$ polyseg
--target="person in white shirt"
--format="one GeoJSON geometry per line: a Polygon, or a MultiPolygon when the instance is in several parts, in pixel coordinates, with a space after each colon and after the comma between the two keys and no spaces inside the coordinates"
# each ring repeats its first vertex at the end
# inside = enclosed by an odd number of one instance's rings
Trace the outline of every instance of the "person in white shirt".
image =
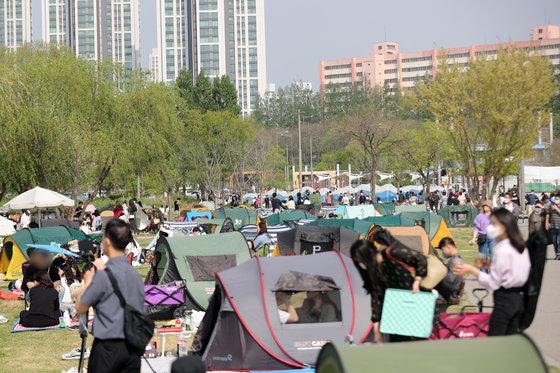
{"type": "Polygon", "coordinates": [[[23,210],[22,213],[20,220],[20,223],[21,229],[24,229],[28,227],[31,222],[31,218],[29,210],[23,210]]]}
{"type": "Polygon", "coordinates": [[[289,198],[288,202],[286,204],[287,209],[294,209],[296,208],[294,198],[293,200],[293,196],[290,195],[289,198]]]}
{"type": "Polygon", "coordinates": [[[500,208],[492,212],[491,221],[487,228],[487,235],[497,242],[494,246],[492,253],[492,258],[490,266],[490,273],[484,273],[480,269],[468,264],[459,264],[454,266],[453,273],[457,276],[462,276],[468,273],[478,278],[479,283],[490,290],[494,290],[494,309],[490,321],[489,336],[509,335],[518,333],[524,310],[524,300],[523,289],[529,277],[531,266],[528,250],[518,227],[516,218],[511,212],[504,208],[500,208]]]}

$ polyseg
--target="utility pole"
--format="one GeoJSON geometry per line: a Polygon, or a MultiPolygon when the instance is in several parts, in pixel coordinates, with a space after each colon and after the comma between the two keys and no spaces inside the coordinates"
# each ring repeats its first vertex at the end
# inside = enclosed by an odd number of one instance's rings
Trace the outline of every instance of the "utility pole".
{"type": "Polygon", "coordinates": [[[312,143],[312,134],[310,137],[310,163],[311,181],[311,186],[314,190],[314,181],[313,164],[313,160],[312,143]]]}
{"type": "Polygon", "coordinates": [[[299,153],[299,172],[298,183],[300,191],[303,186],[302,183],[302,155],[301,128],[301,124],[300,111],[298,108],[298,133],[299,153]]]}
{"type": "Polygon", "coordinates": [[[140,177],[141,176],[137,175],[137,189],[136,198],[139,199],[140,199],[140,177]]]}
{"type": "Polygon", "coordinates": [[[526,194],[525,187],[525,175],[524,171],[525,161],[521,159],[519,166],[519,173],[518,190],[518,194],[520,205],[521,208],[524,213],[525,211],[525,198],[526,194]]]}

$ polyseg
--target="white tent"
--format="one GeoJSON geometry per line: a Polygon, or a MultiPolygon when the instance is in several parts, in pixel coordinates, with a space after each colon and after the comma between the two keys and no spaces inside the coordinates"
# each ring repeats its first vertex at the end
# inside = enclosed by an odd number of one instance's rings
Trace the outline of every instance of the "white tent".
{"type": "Polygon", "coordinates": [[[15,197],[3,206],[3,210],[14,210],[27,209],[40,208],[64,206],[71,207],[75,204],[73,200],[59,193],[46,189],[37,186],[37,187],[27,191],[15,197]]]}
{"type": "Polygon", "coordinates": [[[380,186],[376,186],[376,193],[381,193],[387,191],[394,192],[392,193],[397,193],[397,188],[395,187],[391,184],[387,184],[380,186]]]}
{"type": "Polygon", "coordinates": [[[321,195],[325,195],[330,191],[332,191],[328,188],[320,188],[319,191],[321,195]]]}
{"type": "MultiPolygon", "coordinates": [[[[369,192],[371,191],[371,187],[370,184],[361,184],[354,188],[358,191],[362,191],[362,189],[365,193],[367,191],[369,192]]],[[[376,190],[378,187],[379,186],[376,186],[376,190]]]]}
{"type": "Polygon", "coordinates": [[[16,233],[15,226],[15,222],[2,216],[0,216],[0,236],[7,236],[16,233]]]}
{"type": "Polygon", "coordinates": [[[409,192],[412,190],[416,191],[420,191],[423,189],[422,185],[409,185],[407,186],[401,187],[400,189],[403,193],[408,192],[409,192]]]}

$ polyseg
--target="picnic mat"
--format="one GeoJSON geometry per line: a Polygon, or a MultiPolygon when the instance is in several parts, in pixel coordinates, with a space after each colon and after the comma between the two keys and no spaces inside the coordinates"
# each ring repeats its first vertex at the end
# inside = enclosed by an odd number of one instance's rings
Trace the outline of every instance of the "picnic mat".
{"type": "Polygon", "coordinates": [[[66,327],[61,328],[58,324],[56,325],[45,327],[24,327],[20,322],[20,321],[19,317],[12,327],[11,332],[12,333],[30,331],[36,331],[54,329],[66,329],[70,327],[75,327],[79,326],[79,321],[72,321],[71,324],[66,327]]]}
{"type": "Polygon", "coordinates": [[[1,289],[0,290],[0,299],[9,300],[18,300],[23,299],[22,297],[23,293],[18,292],[18,293],[1,289]]]}

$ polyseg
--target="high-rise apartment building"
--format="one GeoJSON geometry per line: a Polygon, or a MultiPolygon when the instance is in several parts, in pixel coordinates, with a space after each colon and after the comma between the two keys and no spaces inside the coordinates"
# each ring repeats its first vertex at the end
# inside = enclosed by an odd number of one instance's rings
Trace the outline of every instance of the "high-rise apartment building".
{"type": "MultiPolygon", "coordinates": [[[[330,84],[349,86],[366,82],[381,86],[386,85],[390,88],[409,88],[414,86],[417,81],[424,79],[426,75],[432,76],[437,72],[438,58],[444,52],[439,49],[405,53],[399,52],[398,43],[390,42],[374,44],[372,53],[366,56],[326,61],[321,61],[319,66],[320,80],[320,87],[322,91],[330,84]]],[[[517,48],[534,49],[538,54],[549,58],[556,72],[560,72],[560,26],[545,25],[533,27],[531,40],[510,43],[517,48]]],[[[495,58],[499,49],[508,45],[491,44],[490,45],[470,46],[457,48],[445,49],[446,56],[449,64],[459,64],[467,68],[470,61],[484,54],[488,58],[495,58]]]]}
{"type": "Polygon", "coordinates": [[[42,5],[43,29],[43,41],[69,44],[76,55],[95,60],[107,59],[120,63],[132,69],[140,68],[140,37],[139,0],[43,0],[42,5]]]}
{"type": "Polygon", "coordinates": [[[151,53],[149,56],[149,65],[150,73],[151,71],[150,77],[152,81],[159,81],[160,71],[161,67],[160,62],[160,53],[158,48],[153,48],[151,53]]]}
{"type": "Polygon", "coordinates": [[[31,5],[31,0],[0,0],[0,46],[4,46],[12,50],[14,50],[26,43],[32,41],[32,28],[31,5]]]}
{"type": "Polygon", "coordinates": [[[264,8],[264,0],[158,0],[157,16],[158,22],[158,48],[160,52],[160,71],[156,74],[161,81],[172,82],[178,75],[179,71],[186,69],[192,70],[195,76],[202,71],[211,78],[228,75],[237,88],[240,105],[244,114],[250,114],[259,95],[264,95],[266,88],[266,62],[264,8]]]}

